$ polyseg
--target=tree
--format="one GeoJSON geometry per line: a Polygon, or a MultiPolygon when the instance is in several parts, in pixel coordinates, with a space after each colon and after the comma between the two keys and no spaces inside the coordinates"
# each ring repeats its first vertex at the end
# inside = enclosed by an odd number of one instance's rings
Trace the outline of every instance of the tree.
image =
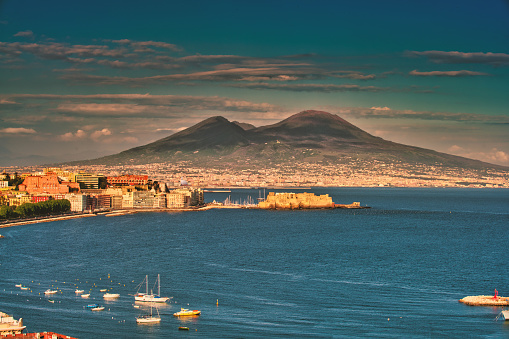
{"type": "Polygon", "coordinates": [[[0,219],[8,219],[13,218],[17,215],[16,214],[11,207],[4,205],[0,207],[0,219]]]}

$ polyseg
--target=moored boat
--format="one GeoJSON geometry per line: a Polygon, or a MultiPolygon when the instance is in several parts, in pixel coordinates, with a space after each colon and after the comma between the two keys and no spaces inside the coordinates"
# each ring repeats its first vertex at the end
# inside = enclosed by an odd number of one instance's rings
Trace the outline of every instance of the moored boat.
{"type": "Polygon", "coordinates": [[[103,306],[100,306],[96,307],[90,309],[93,311],[102,311],[106,308],[103,306]]]}
{"type": "Polygon", "coordinates": [[[89,298],[90,296],[90,294],[83,294],[82,293],[81,298],[89,298]]]}
{"type": "Polygon", "coordinates": [[[15,287],[19,287],[18,288],[22,287],[22,284],[16,284],[15,287]]]}
{"type": "Polygon", "coordinates": [[[0,312],[0,337],[3,337],[3,334],[10,334],[12,335],[21,334],[26,327],[26,326],[23,325],[23,319],[19,317],[19,320],[14,319],[14,317],[7,314],[3,312],[0,312]]]}
{"type": "Polygon", "coordinates": [[[105,293],[103,296],[104,299],[114,299],[119,298],[120,295],[119,294],[111,293],[105,293]]]}
{"type": "Polygon", "coordinates": [[[158,292],[159,293],[155,294],[151,291],[150,295],[148,292],[148,276],[147,274],[145,278],[138,286],[138,290],[136,294],[133,296],[135,297],[135,301],[144,302],[149,302],[164,303],[171,299],[170,297],[161,297],[160,294],[160,276],[158,273],[158,277],[156,283],[158,288],[158,292]],[[144,282],[146,287],[146,292],[144,293],[140,293],[139,290],[143,284],[144,282]]]}
{"type": "Polygon", "coordinates": [[[504,317],[505,321],[509,321],[509,309],[507,310],[505,310],[501,311],[501,312],[504,317]]]}
{"type": "Polygon", "coordinates": [[[162,320],[161,319],[158,311],[156,307],[157,315],[158,316],[153,315],[152,308],[151,306],[151,309],[150,314],[144,315],[142,315],[136,318],[136,322],[139,324],[143,324],[158,323],[162,320]]]}
{"type": "Polygon", "coordinates": [[[75,293],[78,294],[84,293],[84,290],[82,290],[77,289],[76,288],[75,293]]]}
{"type": "Polygon", "coordinates": [[[55,294],[59,291],[57,290],[53,290],[49,289],[45,291],[44,294],[48,295],[55,294]]]}
{"type": "Polygon", "coordinates": [[[201,311],[197,310],[191,310],[183,308],[180,309],[182,310],[173,314],[173,315],[177,317],[184,316],[197,316],[201,314],[201,311]]]}
{"type": "Polygon", "coordinates": [[[30,288],[23,286],[19,288],[22,290],[27,290],[30,288]]]}

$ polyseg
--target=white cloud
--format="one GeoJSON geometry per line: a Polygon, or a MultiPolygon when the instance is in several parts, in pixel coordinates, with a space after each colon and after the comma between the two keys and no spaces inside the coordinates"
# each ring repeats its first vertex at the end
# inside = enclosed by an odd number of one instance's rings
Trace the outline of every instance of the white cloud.
{"type": "Polygon", "coordinates": [[[103,136],[108,136],[112,134],[112,133],[109,129],[105,128],[104,129],[93,132],[90,136],[91,139],[95,141],[98,141],[99,138],[103,136]]]}
{"type": "Polygon", "coordinates": [[[87,135],[82,129],[78,130],[74,133],[70,132],[64,134],[59,137],[61,140],[66,141],[70,141],[84,139],[87,135]]]}
{"type": "Polygon", "coordinates": [[[25,37],[32,38],[34,37],[34,33],[30,30],[26,30],[28,31],[21,31],[13,35],[16,37],[25,37]]]}
{"type": "Polygon", "coordinates": [[[18,104],[14,101],[13,101],[5,99],[0,99],[0,104],[10,105],[13,104],[18,104]]]}
{"type": "Polygon", "coordinates": [[[5,128],[0,130],[0,133],[11,134],[34,134],[37,132],[33,129],[23,128],[5,128]]]}
{"type": "Polygon", "coordinates": [[[435,71],[421,72],[416,70],[412,70],[414,71],[409,72],[409,75],[418,76],[429,76],[450,77],[454,77],[475,76],[488,76],[491,74],[481,72],[469,71],[470,70],[450,71],[435,71]]]}
{"type": "Polygon", "coordinates": [[[495,147],[488,151],[484,152],[475,152],[469,151],[457,145],[453,145],[447,150],[451,153],[460,156],[469,158],[476,159],[490,163],[494,163],[504,165],[509,165],[509,153],[498,149],[495,147]]]}

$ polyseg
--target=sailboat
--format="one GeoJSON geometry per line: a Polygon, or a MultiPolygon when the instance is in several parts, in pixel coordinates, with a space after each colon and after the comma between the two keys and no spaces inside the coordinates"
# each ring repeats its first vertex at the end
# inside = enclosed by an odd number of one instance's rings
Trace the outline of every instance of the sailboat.
{"type": "Polygon", "coordinates": [[[154,316],[152,310],[153,309],[151,305],[150,311],[150,314],[144,315],[142,315],[136,318],[136,322],[139,323],[146,324],[153,323],[157,323],[161,321],[161,319],[158,311],[156,307],[157,315],[158,316],[154,316]]]}
{"type": "Polygon", "coordinates": [[[158,274],[157,282],[156,283],[158,287],[158,292],[157,294],[153,294],[152,289],[150,295],[148,292],[148,276],[147,274],[145,278],[138,286],[138,290],[136,294],[134,295],[135,299],[135,301],[146,302],[152,302],[163,303],[169,300],[171,298],[167,297],[161,297],[160,294],[160,275],[158,274]],[[145,282],[146,286],[146,292],[144,293],[139,293],[139,290],[144,282],[145,282]]]}

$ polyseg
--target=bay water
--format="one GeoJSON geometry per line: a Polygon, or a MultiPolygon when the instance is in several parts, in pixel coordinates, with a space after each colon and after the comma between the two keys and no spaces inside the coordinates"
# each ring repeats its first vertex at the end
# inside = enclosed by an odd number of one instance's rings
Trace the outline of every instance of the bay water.
{"type": "MultiPolygon", "coordinates": [[[[167,338],[178,337],[215,338],[348,338],[352,337],[407,338],[467,337],[509,338],[509,321],[495,320],[502,308],[465,306],[457,300],[469,295],[492,295],[496,288],[502,296],[509,296],[509,191],[501,189],[387,188],[313,188],[304,191],[331,195],[337,204],[358,201],[372,208],[359,210],[310,210],[276,211],[245,209],[218,209],[194,212],[147,212],[114,217],[100,216],[0,229],[5,238],[0,240],[0,310],[23,320],[29,332],[51,331],[80,338],[167,338]],[[161,296],[172,296],[170,302],[157,308],[162,320],[158,325],[138,325],[135,317],[151,309],[134,302],[134,294],[145,275],[149,275],[149,289],[153,289],[158,273],[161,277],[161,296]],[[181,308],[202,310],[200,317],[178,318],[173,316],[181,308]],[[103,300],[100,288],[121,295],[117,300],[103,300]],[[103,312],[93,312],[85,306],[95,303],[106,306],[103,312]],[[88,300],[74,293],[76,287],[92,294],[88,300]],[[59,290],[57,294],[47,297],[43,292],[51,287],[59,290]],[[178,331],[179,326],[189,327],[189,331],[178,331]],[[21,290],[16,284],[25,285],[29,290],[21,290]]],[[[263,191],[246,189],[223,193],[205,193],[205,201],[254,200],[263,195],[263,191]]]]}

